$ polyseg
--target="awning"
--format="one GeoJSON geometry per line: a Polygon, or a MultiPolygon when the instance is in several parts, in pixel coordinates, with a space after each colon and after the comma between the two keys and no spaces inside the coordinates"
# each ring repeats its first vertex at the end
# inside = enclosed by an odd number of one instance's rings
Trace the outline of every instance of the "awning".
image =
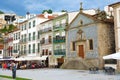
{"type": "Polygon", "coordinates": [[[14,60],[14,58],[10,57],[3,57],[5,58],[0,58],[0,61],[10,60],[14,60]]]}
{"type": "Polygon", "coordinates": [[[106,56],[103,56],[103,59],[120,59],[120,52],[116,52],[118,53],[114,53],[106,56]]]}
{"type": "Polygon", "coordinates": [[[49,56],[41,56],[43,57],[35,56],[29,56],[25,57],[20,57],[15,59],[15,61],[27,61],[40,60],[47,60],[45,59],[49,56]]]}

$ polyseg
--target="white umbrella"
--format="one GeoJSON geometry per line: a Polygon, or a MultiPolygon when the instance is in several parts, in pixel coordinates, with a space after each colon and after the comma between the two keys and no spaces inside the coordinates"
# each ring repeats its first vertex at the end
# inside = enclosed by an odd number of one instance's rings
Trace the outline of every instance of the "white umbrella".
{"type": "Polygon", "coordinates": [[[120,52],[116,52],[118,53],[114,53],[106,56],[103,56],[103,59],[120,59],[120,52]]]}
{"type": "Polygon", "coordinates": [[[15,61],[25,61],[26,59],[22,57],[18,57],[20,58],[16,58],[15,61]]]}

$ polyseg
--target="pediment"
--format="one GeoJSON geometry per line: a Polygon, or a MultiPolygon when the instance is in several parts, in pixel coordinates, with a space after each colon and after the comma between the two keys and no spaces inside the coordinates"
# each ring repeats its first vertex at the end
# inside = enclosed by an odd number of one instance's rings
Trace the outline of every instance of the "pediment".
{"type": "Polygon", "coordinates": [[[71,23],[69,29],[72,28],[76,27],[77,26],[88,24],[93,23],[95,21],[90,17],[89,16],[91,15],[84,15],[83,13],[79,13],[71,23]]]}

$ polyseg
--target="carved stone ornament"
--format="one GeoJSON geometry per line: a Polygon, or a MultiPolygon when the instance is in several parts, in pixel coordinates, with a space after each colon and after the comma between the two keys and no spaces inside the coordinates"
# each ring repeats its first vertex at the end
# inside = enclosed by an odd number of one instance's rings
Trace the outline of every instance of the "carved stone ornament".
{"type": "Polygon", "coordinates": [[[82,34],[83,32],[80,28],[77,32],[77,38],[75,39],[80,40],[82,39],[82,34]]]}

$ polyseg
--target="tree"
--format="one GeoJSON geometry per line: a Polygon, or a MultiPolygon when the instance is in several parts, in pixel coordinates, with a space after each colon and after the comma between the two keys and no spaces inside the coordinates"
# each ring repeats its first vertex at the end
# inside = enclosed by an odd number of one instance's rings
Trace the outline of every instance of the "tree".
{"type": "Polygon", "coordinates": [[[46,12],[50,14],[53,12],[50,8],[49,10],[43,10],[42,13],[43,15],[45,11],[46,12]]]}
{"type": "Polygon", "coordinates": [[[10,24],[8,30],[8,32],[10,32],[14,30],[15,28],[16,27],[12,24],[10,24]]]}
{"type": "Polygon", "coordinates": [[[42,13],[43,15],[45,11],[46,13],[47,11],[47,10],[43,10],[42,13]]]}
{"type": "Polygon", "coordinates": [[[2,11],[0,11],[0,14],[4,14],[4,12],[2,11]]]}
{"type": "Polygon", "coordinates": [[[61,10],[61,12],[67,12],[67,10],[61,10]]]}
{"type": "Polygon", "coordinates": [[[50,14],[52,13],[52,10],[50,9],[46,11],[50,14]]]}

